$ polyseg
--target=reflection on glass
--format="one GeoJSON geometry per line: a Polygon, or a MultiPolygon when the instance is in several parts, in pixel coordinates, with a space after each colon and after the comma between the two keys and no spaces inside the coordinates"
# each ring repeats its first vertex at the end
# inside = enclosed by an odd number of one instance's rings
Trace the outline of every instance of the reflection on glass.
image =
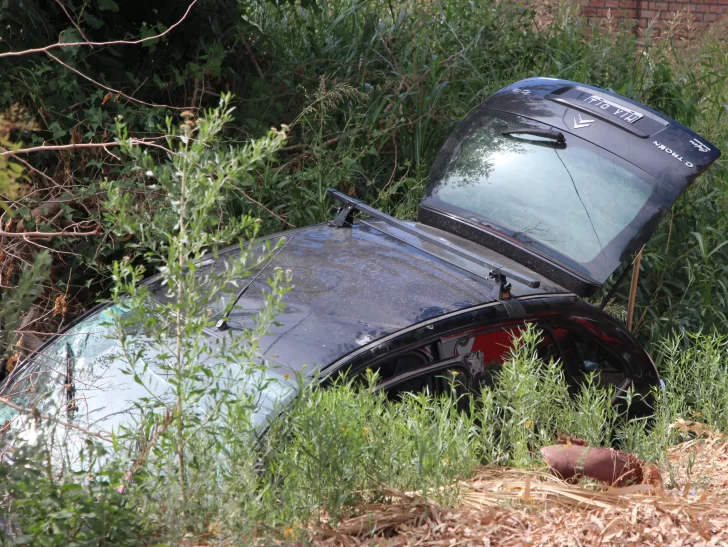
{"type": "Polygon", "coordinates": [[[653,188],[639,174],[617,164],[595,147],[584,146],[572,139],[567,147],[551,140],[531,135],[506,136],[500,133],[513,125],[495,117],[490,117],[469,131],[462,140],[442,178],[435,183],[431,193],[445,203],[472,213],[476,219],[526,243],[535,243],[559,252],[582,264],[605,259],[603,249],[633,221],[650,197],[653,188]]]}
{"type": "MultiPolygon", "coordinates": [[[[131,351],[144,351],[144,365],[134,369],[140,380],[135,380],[122,356],[122,346],[114,336],[112,324],[115,314],[124,314],[127,310],[113,305],[80,322],[37,353],[0,386],[0,396],[25,409],[36,409],[42,413],[93,431],[108,432],[132,421],[130,413],[137,402],[152,398],[165,407],[173,404],[175,393],[167,371],[155,364],[166,349],[150,342],[139,329],[131,328],[126,331],[131,338],[131,351]]],[[[242,363],[238,367],[229,363],[219,363],[211,356],[205,362],[209,369],[216,371],[218,387],[227,388],[232,392],[254,396],[255,406],[251,418],[254,425],[262,425],[274,410],[276,404],[290,395],[292,385],[274,370],[242,363]]],[[[34,441],[33,419],[6,405],[0,404],[0,425],[9,420],[17,432],[28,441],[34,441]]],[[[201,410],[207,402],[204,398],[199,404],[201,410]]],[[[210,347],[219,342],[209,339],[210,347]]]]}

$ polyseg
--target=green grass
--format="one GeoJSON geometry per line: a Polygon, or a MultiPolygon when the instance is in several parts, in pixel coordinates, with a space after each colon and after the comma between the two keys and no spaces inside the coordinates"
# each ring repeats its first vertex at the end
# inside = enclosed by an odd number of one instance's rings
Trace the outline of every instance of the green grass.
{"type": "MultiPolygon", "coordinates": [[[[263,442],[240,441],[251,438],[243,408],[225,422],[229,434],[239,442],[220,452],[219,428],[200,431],[187,445],[189,502],[185,510],[173,511],[179,495],[174,471],[174,453],[163,450],[140,472],[124,498],[115,494],[114,486],[121,480],[123,459],[109,462],[97,476],[93,492],[71,488],[82,475],[54,479],[48,477],[43,452],[28,454],[26,473],[15,466],[1,466],[4,491],[13,504],[4,506],[5,515],[37,540],[50,530],[33,524],[65,518],[53,545],[89,534],[84,526],[72,527],[86,518],[92,528],[105,520],[115,531],[122,523],[127,527],[110,538],[120,544],[142,544],[148,537],[165,544],[186,533],[197,538],[244,545],[253,534],[271,541],[306,537],[310,527],[333,526],[339,520],[359,513],[365,503],[387,501],[390,488],[417,492],[447,506],[458,502],[458,481],[467,478],[479,465],[506,465],[532,469],[544,466],[538,449],[555,442],[559,433],[585,439],[592,447],[615,444],[670,471],[665,449],[685,437],[674,431],[667,434],[667,426],[676,415],[702,417],[712,426],[728,432],[725,416],[726,382],[706,393],[680,383],[690,378],[667,374],[668,391],[655,410],[650,428],[642,419],[630,419],[611,405],[611,395],[590,384],[575,398],[569,398],[560,363],[543,363],[534,358],[539,334],[531,329],[523,334],[491,388],[485,388],[477,398],[464,400],[453,392],[434,397],[420,392],[393,403],[373,388],[374,376],[362,383],[342,380],[326,390],[306,386],[285,413],[273,422],[263,442]],[[96,499],[100,505],[97,517],[88,517],[96,499]]],[[[703,335],[693,337],[686,351],[677,344],[665,347],[668,371],[684,371],[686,359],[692,364],[690,379],[726,375],[726,364],[718,362],[724,339],[703,335]]]]}

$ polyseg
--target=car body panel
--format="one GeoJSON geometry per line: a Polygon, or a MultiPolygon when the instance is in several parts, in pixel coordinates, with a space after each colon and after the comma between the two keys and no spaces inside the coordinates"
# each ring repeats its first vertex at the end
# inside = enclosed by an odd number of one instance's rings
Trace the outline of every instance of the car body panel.
{"type": "Polygon", "coordinates": [[[296,372],[305,365],[320,368],[372,341],[427,319],[492,300],[493,284],[371,227],[357,223],[353,228],[340,229],[325,224],[286,234],[287,243],[266,268],[265,273],[253,281],[230,315],[228,325],[233,334],[243,328],[249,328],[270,289],[266,279],[275,267],[292,271],[292,289],[284,296],[285,308],[276,318],[276,323],[260,341],[261,357],[296,372]]]}
{"type": "MultiPolygon", "coordinates": [[[[373,370],[403,354],[428,346],[436,348],[432,353],[432,364],[463,356],[457,349],[457,341],[476,332],[492,329],[506,329],[514,333],[530,323],[546,337],[559,330],[564,330],[583,339],[595,341],[621,365],[628,380],[614,395],[623,394],[625,389],[632,389],[635,395],[629,411],[635,415],[644,415],[649,413],[654,395],[652,391],[659,383],[659,374],[653,362],[634,337],[615,319],[573,294],[541,294],[519,298],[526,311],[526,317],[519,319],[509,318],[500,302],[492,302],[429,320],[371,343],[330,365],[325,371],[324,382],[329,382],[342,373],[353,376],[361,374],[367,369],[373,370]]],[[[567,379],[575,372],[573,359],[560,347],[561,354],[556,357],[564,364],[567,379]]],[[[488,352],[487,348],[467,347],[466,352],[488,352]]],[[[505,356],[508,349],[504,347],[498,353],[505,356]]],[[[572,382],[572,389],[578,386],[572,382]]]]}

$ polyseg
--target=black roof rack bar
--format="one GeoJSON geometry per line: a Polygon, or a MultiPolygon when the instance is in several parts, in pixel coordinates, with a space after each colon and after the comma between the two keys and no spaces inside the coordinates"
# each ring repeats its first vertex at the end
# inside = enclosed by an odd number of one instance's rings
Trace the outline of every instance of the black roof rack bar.
{"type": "Polygon", "coordinates": [[[540,287],[540,281],[502,266],[496,263],[486,261],[482,258],[470,252],[397,219],[341,192],[334,189],[327,189],[328,194],[338,201],[344,204],[344,209],[349,216],[355,209],[369,216],[385,222],[405,232],[417,237],[458,256],[490,270],[491,278],[498,275],[507,277],[534,289],[540,287]]]}

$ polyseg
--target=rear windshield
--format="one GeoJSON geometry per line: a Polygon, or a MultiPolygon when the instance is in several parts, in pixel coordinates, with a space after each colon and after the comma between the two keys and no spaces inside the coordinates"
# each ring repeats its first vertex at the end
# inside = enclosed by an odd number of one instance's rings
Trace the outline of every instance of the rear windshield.
{"type": "Polygon", "coordinates": [[[626,245],[653,214],[648,202],[658,187],[656,179],[610,153],[570,134],[565,145],[552,138],[529,134],[507,134],[514,129],[548,129],[548,127],[511,115],[490,114],[476,120],[451,147],[450,156],[431,180],[426,196],[435,206],[497,230],[528,246],[535,248],[600,281],[602,272],[612,267],[626,245]]]}

